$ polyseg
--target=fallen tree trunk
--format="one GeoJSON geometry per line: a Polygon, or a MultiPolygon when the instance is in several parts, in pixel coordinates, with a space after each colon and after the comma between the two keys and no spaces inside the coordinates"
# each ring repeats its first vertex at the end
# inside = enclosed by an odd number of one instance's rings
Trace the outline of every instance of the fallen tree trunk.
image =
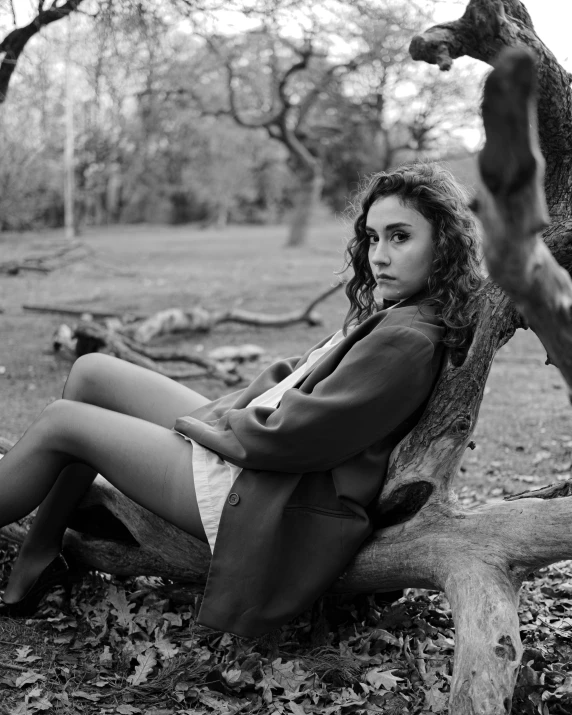
{"type": "Polygon", "coordinates": [[[160,335],[185,332],[208,332],[216,325],[227,322],[236,322],[267,327],[285,327],[301,321],[314,326],[321,323],[321,319],[315,312],[315,306],[339,290],[343,284],[340,283],[322,292],[302,310],[284,314],[269,315],[235,309],[221,312],[209,312],[199,306],[187,312],[177,308],[161,311],[149,317],[136,319],[133,315],[122,315],[109,311],[89,311],[61,306],[23,306],[27,310],[62,313],[69,315],[79,315],[83,318],[74,329],[66,325],[60,325],[53,336],[52,343],[54,350],[72,359],[91,352],[104,352],[177,380],[197,378],[207,376],[222,380],[228,385],[234,385],[243,380],[237,369],[237,363],[258,357],[263,350],[252,345],[221,348],[210,357],[194,354],[187,350],[146,346],[151,339],[160,335]],[[197,366],[191,370],[173,367],[167,368],[160,364],[167,362],[181,362],[197,366]],[[92,319],[96,316],[106,323],[101,325],[92,319]]]}
{"type": "MultiPolygon", "coordinates": [[[[572,483],[562,483],[500,502],[469,510],[459,508],[452,485],[477,419],[485,383],[495,353],[523,323],[512,301],[490,280],[482,293],[480,315],[473,343],[464,364],[458,367],[447,364],[419,425],[394,449],[386,482],[377,500],[374,518],[378,527],[331,590],[340,593],[389,591],[408,586],[443,589],[450,601],[456,630],[456,652],[450,699],[451,715],[497,715],[509,713],[522,651],[517,614],[518,591],[525,576],[535,569],[561,559],[572,558],[572,499],[572,483]]],[[[505,56],[487,82],[483,114],[488,141],[479,160],[484,184],[476,207],[485,227],[485,252],[493,276],[502,284],[547,345],[551,359],[569,379],[568,370],[572,289],[570,278],[554,262],[536,234],[547,221],[541,188],[542,167],[536,145],[534,76],[526,54],[505,56]]],[[[572,265],[572,224],[570,217],[572,149],[570,132],[561,130],[572,125],[570,80],[536,36],[525,9],[518,0],[471,0],[463,19],[431,29],[411,45],[417,57],[449,66],[451,59],[467,53],[489,62],[502,47],[525,43],[537,50],[541,101],[539,117],[540,144],[547,162],[547,203],[552,220],[545,243],[565,269],[572,265]]],[[[163,521],[136,506],[99,479],[78,511],[76,526],[92,530],[92,536],[68,530],[65,549],[82,565],[123,574],[155,574],[200,585],[208,567],[208,547],[185,534],[166,529],[163,521]]],[[[25,528],[14,524],[2,531],[20,541],[25,528]]]]}
{"type": "Polygon", "coordinates": [[[302,309],[279,314],[268,314],[234,308],[227,311],[212,311],[199,307],[184,310],[180,308],[167,309],[148,316],[137,313],[123,313],[116,311],[94,310],[87,308],[74,308],[67,306],[49,305],[45,306],[28,304],[23,306],[24,310],[37,312],[62,314],[72,316],[88,315],[95,319],[108,319],[115,318],[125,324],[116,326],[116,330],[140,343],[147,343],[157,336],[171,333],[200,332],[208,332],[220,324],[231,322],[262,327],[285,327],[301,322],[313,326],[322,325],[322,319],[315,311],[316,306],[341,289],[343,284],[339,283],[322,292],[302,309]]]}

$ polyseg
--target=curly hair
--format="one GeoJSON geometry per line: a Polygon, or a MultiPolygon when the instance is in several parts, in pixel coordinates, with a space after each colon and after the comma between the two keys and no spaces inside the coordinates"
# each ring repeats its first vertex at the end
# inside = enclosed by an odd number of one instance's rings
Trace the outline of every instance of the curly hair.
{"type": "Polygon", "coordinates": [[[472,339],[476,317],[475,296],[483,282],[480,266],[478,233],[475,221],[469,208],[467,191],[454,179],[451,173],[437,164],[429,162],[416,162],[402,165],[393,171],[374,174],[354,205],[354,234],[347,243],[344,270],[353,267],[353,276],[346,284],[346,294],[350,302],[350,307],[344,323],[344,334],[351,325],[360,323],[379,309],[373,294],[376,284],[369,262],[369,237],[366,231],[367,216],[372,205],[381,198],[394,195],[404,204],[420,213],[433,227],[433,261],[427,287],[427,294],[420,303],[436,304],[445,328],[444,344],[450,349],[454,364],[461,363],[472,339]]]}

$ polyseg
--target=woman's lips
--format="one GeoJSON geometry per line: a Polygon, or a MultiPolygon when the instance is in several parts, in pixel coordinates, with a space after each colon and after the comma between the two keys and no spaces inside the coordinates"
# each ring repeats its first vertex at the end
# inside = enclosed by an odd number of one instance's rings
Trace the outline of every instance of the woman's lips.
{"type": "Polygon", "coordinates": [[[380,274],[376,276],[376,280],[379,281],[392,281],[397,280],[393,277],[385,274],[380,274]]]}

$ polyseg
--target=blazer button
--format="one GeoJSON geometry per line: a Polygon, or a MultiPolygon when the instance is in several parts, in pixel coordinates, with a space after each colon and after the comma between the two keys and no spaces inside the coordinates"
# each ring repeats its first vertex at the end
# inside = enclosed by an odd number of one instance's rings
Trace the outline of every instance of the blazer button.
{"type": "Polygon", "coordinates": [[[240,496],[236,493],[230,493],[228,497],[228,502],[231,506],[235,506],[239,503],[240,499],[240,496]]]}

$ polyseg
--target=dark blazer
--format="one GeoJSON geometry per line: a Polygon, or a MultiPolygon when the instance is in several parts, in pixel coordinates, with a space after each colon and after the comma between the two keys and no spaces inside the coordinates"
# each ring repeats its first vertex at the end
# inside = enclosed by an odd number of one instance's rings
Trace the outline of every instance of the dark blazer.
{"type": "MultiPolygon", "coordinates": [[[[342,572],[372,530],[366,509],[383,484],[391,451],[419,419],[439,373],[442,356],[444,329],[432,306],[417,306],[411,299],[390,310],[380,310],[361,324],[317,362],[295,388],[287,391],[277,409],[247,406],[250,401],[289,375],[308,355],[275,362],[245,389],[223,397],[176,421],[174,428],[242,468],[224,506],[198,623],[243,636],[258,636],[281,625],[311,605],[342,572]]],[[[311,350],[328,341],[330,335],[311,350]]]]}

